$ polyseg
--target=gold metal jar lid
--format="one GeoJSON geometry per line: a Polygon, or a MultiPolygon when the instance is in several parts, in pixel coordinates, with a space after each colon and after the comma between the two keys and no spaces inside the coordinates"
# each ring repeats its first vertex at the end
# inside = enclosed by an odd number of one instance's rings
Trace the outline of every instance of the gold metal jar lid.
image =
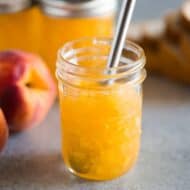
{"type": "Polygon", "coordinates": [[[0,0],[0,14],[13,13],[21,11],[26,9],[30,7],[32,3],[31,0],[0,0]]]}
{"type": "Polygon", "coordinates": [[[40,2],[42,11],[46,14],[51,16],[60,17],[87,17],[100,16],[115,11],[116,7],[116,4],[117,0],[41,0],[40,2]]]}

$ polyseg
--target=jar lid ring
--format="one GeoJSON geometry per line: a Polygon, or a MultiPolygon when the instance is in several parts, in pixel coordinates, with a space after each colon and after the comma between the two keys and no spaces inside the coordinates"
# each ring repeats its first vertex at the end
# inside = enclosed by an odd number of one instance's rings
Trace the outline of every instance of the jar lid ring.
{"type": "Polygon", "coordinates": [[[13,0],[15,1],[11,0],[0,0],[0,14],[2,14],[13,13],[22,11],[28,8],[32,5],[32,2],[29,0],[13,0]]]}

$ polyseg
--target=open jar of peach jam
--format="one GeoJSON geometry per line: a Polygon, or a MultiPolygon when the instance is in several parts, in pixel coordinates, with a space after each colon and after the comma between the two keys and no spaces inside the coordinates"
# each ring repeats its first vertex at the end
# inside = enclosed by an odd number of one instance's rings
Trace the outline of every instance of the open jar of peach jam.
{"type": "Polygon", "coordinates": [[[142,99],[142,83],[146,76],[146,72],[144,68],[145,62],[145,58],[143,50],[135,44],[128,41],[124,49],[122,58],[118,67],[110,69],[106,69],[107,60],[110,49],[111,41],[107,39],[95,38],[89,38],[67,43],[59,52],[58,57],[56,74],[58,81],[60,102],[62,133],[62,153],[65,164],[72,173],[83,178],[94,180],[105,180],[117,177],[127,172],[135,163],[139,153],[141,133],[142,99]]]}
{"type": "Polygon", "coordinates": [[[36,53],[38,48],[36,40],[37,41],[36,37],[38,32],[38,27],[37,22],[39,22],[35,20],[36,10],[34,6],[32,6],[31,0],[0,0],[0,50],[13,49],[19,49],[27,51],[35,52],[36,53]]]}
{"type": "Polygon", "coordinates": [[[53,74],[55,70],[55,62],[58,49],[63,43],[83,37],[92,37],[96,36],[101,37],[108,37],[112,36],[114,28],[115,19],[116,7],[117,0],[40,0],[41,8],[39,12],[39,18],[41,18],[41,40],[40,44],[41,54],[45,59],[49,67],[53,74]]]}

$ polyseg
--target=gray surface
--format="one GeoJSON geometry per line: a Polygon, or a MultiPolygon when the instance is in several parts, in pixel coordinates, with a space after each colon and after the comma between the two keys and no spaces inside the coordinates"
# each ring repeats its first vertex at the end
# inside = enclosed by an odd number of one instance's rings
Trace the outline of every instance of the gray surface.
{"type": "Polygon", "coordinates": [[[190,126],[190,88],[169,82],[167,80],[155,78],[149,78],[145,84],[145,99],[144,106],[143,133],[141,154],[137,165],[131,172],[119,179],[108,182],[97,183],[80,180],[67,173],[64,168],[62,160],[60,156],[60,139],[59,122],[58,105],[56,104],[49,114],[46,120],[40,127],[29,130],[21,134],[11,137],[7,147],[0,160],[0,190],[43,190],[41,189],[51,190],[128,190],[190,190],[190,126]]]}
{"type": "MultiPolygon", "coordinates": [[[[60,139],[59,120],[58,105],[56,104],[49,114],[44,123],[39,127],[11,137],[6,149],[0,158],[0,190],[92,190],[190,190],[190,137],[190,88],[167,81],[167,80],[155,78],[149,78],[145,84],[145,99],[144,104],[143,133],[141,154],[137,165],[130,173],[114,181],[97,183],[80,180],[68,174],[64,168],[62,160],[60,156],[60,139]]],[[[167,1],[161,0],[157,1],[149,0],[137,0],[136,19],[153,18],[158,16],[168,8],[177,6],[182,1],[168,0],[167,1]]]]}

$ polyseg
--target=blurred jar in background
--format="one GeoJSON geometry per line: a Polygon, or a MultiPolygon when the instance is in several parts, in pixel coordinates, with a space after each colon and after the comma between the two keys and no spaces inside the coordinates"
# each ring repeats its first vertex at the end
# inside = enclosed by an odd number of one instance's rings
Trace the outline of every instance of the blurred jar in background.
{"type": "Polygon", "coordinates": [[[38,52],[38,49],[36,41],[37,41],[38,24],[40,23],[35,18],[37,9],[33,7],[31,1],[29,0],[0,0],[0,50],[11,49],[19,49],[27,51],[36,52],[34,53],[38,52]]]}
{"type": "Polygon", "coordinates": [[[41,0],[41,8],[39,12],[42,24],[40,31],[41,31],[40,52],[47,62],[49,67],[54,75],[55,72],[56,53],[59,47],[63,45],[65,42],[84,37],[111,37],[114,30],[114,26],[117,0],[56,0],[41,0]]]}

